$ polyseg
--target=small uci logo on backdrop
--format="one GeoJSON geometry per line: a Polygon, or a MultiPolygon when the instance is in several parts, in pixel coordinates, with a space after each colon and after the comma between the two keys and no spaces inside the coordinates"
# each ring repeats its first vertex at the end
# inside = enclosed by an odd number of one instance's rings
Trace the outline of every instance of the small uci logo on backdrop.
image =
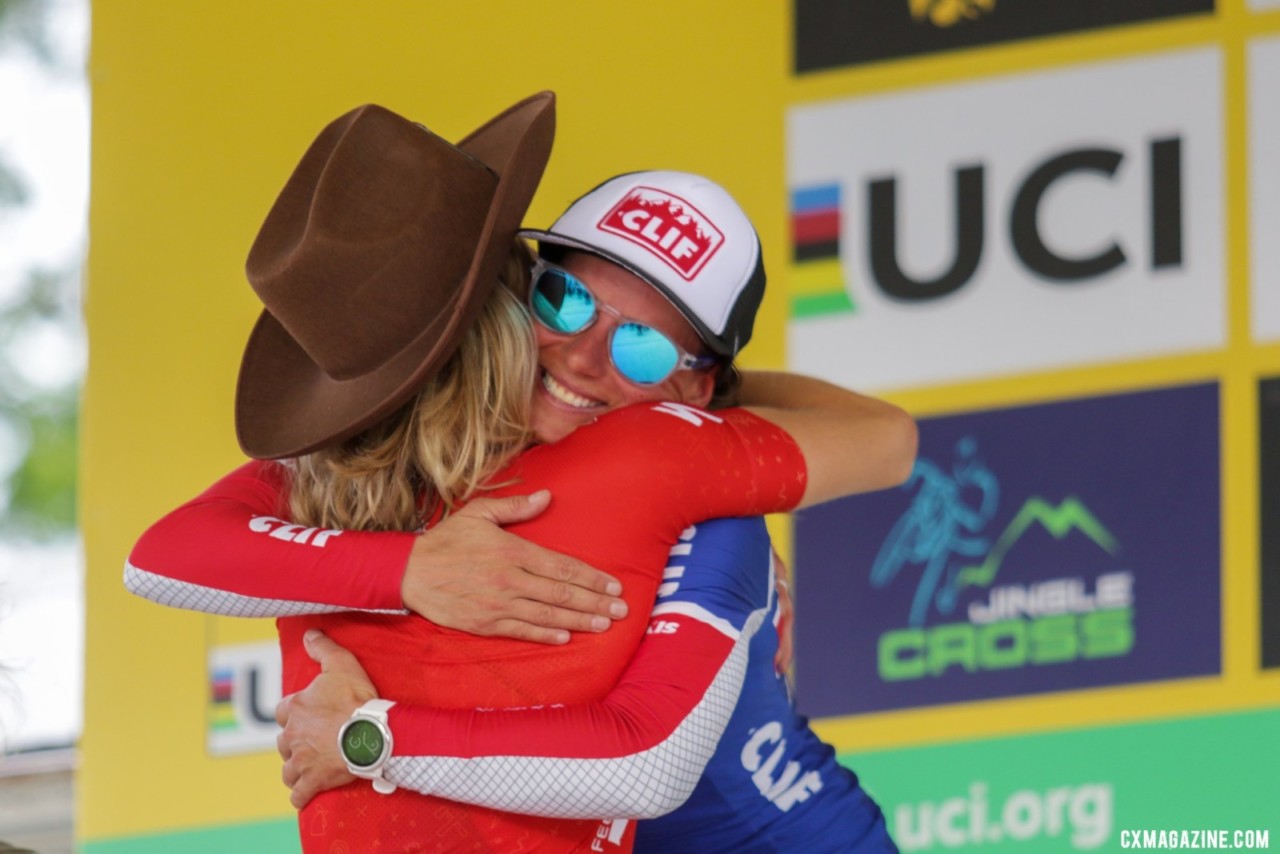
{"type": "Polygon", "coordinates": [[[723,233],[697,209],[680,197],[648,187],[635,187],[597,223],[599,229],[622,237],[647,249],[670,266],[686,280],[692,280],[718,250],[724,241],[723,233]]]}

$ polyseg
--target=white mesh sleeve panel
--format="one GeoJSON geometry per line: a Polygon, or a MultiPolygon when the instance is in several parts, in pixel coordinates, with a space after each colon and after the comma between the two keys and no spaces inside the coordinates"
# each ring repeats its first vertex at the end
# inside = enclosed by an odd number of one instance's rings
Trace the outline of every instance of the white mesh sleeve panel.
{"type": "MultiPolygon", "coordinates": [[[[130,592],[158,604],[210,614],[251,618],[293,616],[347,611],[351,609],[329,604],[253,597],[177,580],[143,570],[126,561],[123,583],[130,592]]],[[[380,610],[368,609],[370,613],[404,614],[408,611],[380,610]]]]}
{"type": "Polygon", "coordinates": [[[398,785],[427,794],[511,812],[565,818],[633,817],[650,818],[669,813],[687,800],[702,775],[735,708],[743,684],[751,641],[766,618],[765,608],[751,614],[725,662],[700,701],[666,740],[651,748],[626,756],[594,759],[510,756],[467,758],[443,757],[391,757],[386,767],[386,776],[398,785]]]}

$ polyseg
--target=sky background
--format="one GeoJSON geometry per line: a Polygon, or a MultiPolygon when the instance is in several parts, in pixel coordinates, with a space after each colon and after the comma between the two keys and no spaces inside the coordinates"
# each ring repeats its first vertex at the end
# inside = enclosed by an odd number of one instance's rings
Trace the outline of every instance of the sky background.
{"type": "MultiPolygon", "coordinates": [[[[11,169],[21,176],[30,194],[27,205],[0,212],[0,306],[15,300],[28,270],[35,268],[61,269],[81,264],[86,245],[89,162],[89,96],[84,74],[89,27],[88,0],[43,0],[49,11],[50,38],[59,62],[56,68],[43,67],[20,46],[11,46],[0,59],[0,151],[11,169]]],[[[71,744],[80,734],[82,716],[83,560],[77,539],[43,546],[0,540],[0,667],[0,748],[7,752],[71,744]]],[[[19,343],[18,364],[24,377],[42,384],[59,385],[82,374],[86,354],[82,329],[44,325],[29,330],[19,343]]],[[[0,471],[7,472],[16,464],[14,438],[0,434],[0,471]]]]}

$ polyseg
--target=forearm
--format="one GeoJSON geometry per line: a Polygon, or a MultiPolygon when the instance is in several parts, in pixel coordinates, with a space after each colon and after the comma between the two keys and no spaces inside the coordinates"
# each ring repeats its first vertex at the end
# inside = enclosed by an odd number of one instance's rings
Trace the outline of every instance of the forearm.
{"type": "Polygon", "coordinates": [[[650,818],[679,807],[693,791],[733,711],[741,690],[751,640],[765,621],[762,610],[733,638],[693,616],[672,614],[661,618],[675,632],[649,636],[617,686],[602,701],[583,705],[495,711],[449,711],[398,705],[390,711],[396,753],[386,769],[389,780],[418,792],[513,812],[568,818],[608,816],[650,818]]]}
{"type": "Polygon", "coordinates": [[[125,565],[125,586],[133,593],[156,603],[203,612],[246,617],[273,617],[342,610],[401,611],[400,580],[414,536],[400,533],[379,534],[332,531],[293,525],[280,518],[281,483],[266,464],[249,464],[226,476],[201,495],[162,518],[148,529],[135,545],[125,565]]]}
{"type": "MultiPolygon", "coordinates": [[[[762,518],[721,519],[690,527],[671,550],[664,583],[639,649],[623,636],[602,638],[592,659],[603,665],[610,656],[625,655],[629,661],[613,688],[599,700],[571,705],[544,704],[516,709],[441,709],[398,703],[389,711],[395,749],[385,773],[393,783],[421,793],[513,811],[560,817],[654,816],[676,808],[689,796],[710,759],[743,691],[744,674],[758,655],[768,673],[777,645],[771,634],[774,585],[772,551],[762,518]]],[[[303,637],[307,650],[322,672],[308,687],[281,702],[276,717],[284,729],[279,745],[294,806],[303,807],[316,793],[350,781],[334,738],[341,724],[375,689],[353,654],[316,630],[303,637]]],[[[398,700],[389,684],[383,697],[398,700]]]]}
{"type": "Polygon", "coordinates": [[[746,371],[743,376],[740,401],[745,408],[781,426],[798,442],[808,467],[808,483],[801,507],[847,495],[878,490],[898,485],[908,477],[914,463],[918,433],[913,419],[897,406],[812,377],[780,372],[746,371]]]}

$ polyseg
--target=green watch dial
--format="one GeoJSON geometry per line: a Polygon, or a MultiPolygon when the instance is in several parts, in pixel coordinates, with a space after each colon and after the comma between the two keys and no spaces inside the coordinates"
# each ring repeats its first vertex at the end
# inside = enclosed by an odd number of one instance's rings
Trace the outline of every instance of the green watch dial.
{"type": "Polygon", "coordinates": [[[345,730],[342,739],[342,748],[345,758],[353,765],[363,768],[374,765],[382,755],[385,743],[381,729],[372,721],[360,719],[350,723],[345,730]]]}

